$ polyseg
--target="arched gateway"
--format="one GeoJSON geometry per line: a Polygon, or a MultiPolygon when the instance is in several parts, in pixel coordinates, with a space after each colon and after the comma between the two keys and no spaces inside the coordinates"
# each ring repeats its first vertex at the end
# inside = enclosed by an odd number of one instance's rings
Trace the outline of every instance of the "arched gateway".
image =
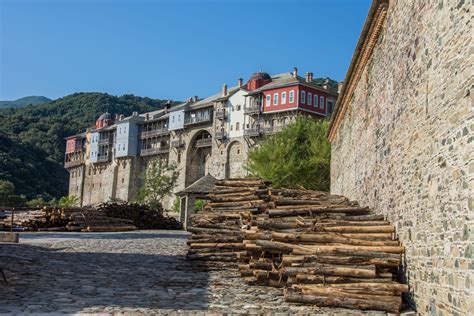
{"type": "Polygon", "coordinates": [[[212,145],[212,137],[210,133],[205,130],[201,130],[196,133],[194,137],[193,137],[187,150],[186,159],[186,171],[185,186],[188,186],[193,183],[200,178],[204,176],[208,173],[210,166],[210,161],[212,145]]]}

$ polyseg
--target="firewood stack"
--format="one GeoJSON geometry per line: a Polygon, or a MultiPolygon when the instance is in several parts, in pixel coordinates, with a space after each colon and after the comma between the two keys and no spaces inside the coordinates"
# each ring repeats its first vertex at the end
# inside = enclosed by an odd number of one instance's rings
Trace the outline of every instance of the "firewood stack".
{"type": "MultiPolygon", "coordinates": [[[[41,209],[36,209],[25,211],[15,212],[13,216],[13,227],[15,230],[36,231],[87,231],[91,232],[106,231],[124,231],[137,229],[130,220],[108,217],[102,212],[94,209],[80,208],[66,208],[44,207],[41,209]]],[[[12,226],[11,214],[3,219],[4,227],[8,229],[12,226]]]]}
{"type": "Polygon", "coordinates": [[[322,192],[303,190],[283,190],[270,190],[271,203],[274,207],[253,215],[251,228],[242,232],[245,237],[244,242],[249,262],[240,265],[241,274],[247,283],[279,287],[285,287],[285,299],[290,302],[337,307],[378,310],[398,312],[401,306],[401,293],[409,291],[407,285],[394,282],[404,249],[394,236],[395,228],[380,215],[376,215],[366,208],[341,196],[335,196],[322,192]]]}
{"type": "Polygon", "coordinates": [[[270,197],[268,193],[268,185],[271,184],[260,179],[229,179],[227,180],[218,180],[210,197],[210,201],[201,212],[191,215],[189,221],[190,223],[187,228],[189,232],[193,233],[187,241],[189,248],[187,258],[193,260],[200,260],[224,262],[237,262],[238,259],[244,262],[248,260],[243,242],[244,235],[241,230],[250,227],[252,216],[260,213],[267,207],[270,197]]]}

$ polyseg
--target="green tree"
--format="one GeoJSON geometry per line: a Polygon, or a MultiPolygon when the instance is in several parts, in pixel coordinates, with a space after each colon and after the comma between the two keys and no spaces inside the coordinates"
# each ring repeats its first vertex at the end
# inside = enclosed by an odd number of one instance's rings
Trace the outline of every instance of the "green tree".
{"type": "Polygon", "coordinates": [[[0,181],[0,206],[18,206],[23,205],[25,201],[25,197],[20,195],[16,195],[15,192],[15,187],[13,183],[9,181],[1,180],[0,181]]]}
{"type": "Polygon", "coordinates": [[[79,201],[78,197],[74,196],[64,196],[60,198],[59,202],[59,206],[62,207],[69,207],[78,206],[78,201],[79,201]]]}
{"type": "Polygon", "coordinates": [[[161,208],[161,202],[164,196],[170,194],[176,185],[179,174],[176,163],[166,163],[161,160],[157,160],[150,163],[144,175],[144,183],[139,192],[139,202],[144,203],[154,209],[161,208]]]}
{"type": "Polygon", "coordinates": [[[280,132],[265,139],[260,146],[249,152],[247,167],[252,175],[261,177],[272,181],[274,187],[300,188],[328,191],[330,183],[330,145],[327,139],[326,135],[328,128],[328,121],[318,121],[306,116],[299,116],[296,121],[290,124],[280,132]]]}

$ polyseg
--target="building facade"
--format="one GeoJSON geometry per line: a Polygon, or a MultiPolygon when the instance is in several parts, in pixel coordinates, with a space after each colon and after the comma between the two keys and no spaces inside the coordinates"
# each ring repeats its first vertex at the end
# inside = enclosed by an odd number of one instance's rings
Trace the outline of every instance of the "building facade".
{"type": "MultiPolygon", "coordinates": [[[[232,177],[245,177],[247,173],[245,167],[248,151],[257,145],[264,136],[273,134],[300,115],[307,115],[322,119],[329,117],[337,97],[337,83],[329,79],[313,79],[312,73],[307,73],[305,78],[299,76],[296,68],[291,72],[271,76],[267,73],[257,72],[245,83],[240,78],[234,87],[223,86],[220,92],[201,100],[196,96],[177,106],[142,114],[135,113],[128,117],[104,113],[98,119],[95,126],[83,133],[66,138],[65,166],[70,172],[69,195],[77,196],[83,206],[96,204],[112,200],[130,201],[136,198],[142,182],[142,177],[150,163],[157,160],[176,163],[180,172],[176,191],[181,191],[204,176],[209,174],[218,179],[232,177]]],[[[171,197],[164,202],[168,208],[172,202],[171,197]]]]}
{"type": "Polygon", "coordinates": [[[408,298],[420,315],[472,315],[474,308],[474,129],[473,103],[472,3],[468,1],[388,1],[374,0],[333,114],[329,135],[332,146],[331,165],[331,193],[344,195],[385,215],[397,228],[397,233],[406,250],[405,267],[411,294],[408,298]]]}

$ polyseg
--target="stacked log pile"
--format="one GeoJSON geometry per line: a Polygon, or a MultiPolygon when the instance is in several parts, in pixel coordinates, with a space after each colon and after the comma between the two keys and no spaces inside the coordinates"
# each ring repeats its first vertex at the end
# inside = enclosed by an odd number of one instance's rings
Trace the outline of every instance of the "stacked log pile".
{"type": "Polygon", "coordinates": [[[13,223],[12,220],[12,213],[3,219],[3,226],[7,229],[11,228],[12,222],[14,230],[42,231],[124,231],[137,229],[133,224],[133,221],[109,217],[102,212],[94,209],[78,208],[68,208],[44,207],[40,209],[17,212],[13,212],[13,223]]]}
{"type": "Polygon", "coordinates": [[[401,293],[408,291],[408,286],[394,282],[404,249],[395,237],[395,229],[380,215],[373,214],[370,210],[340,196],[334,196],[321,192],[302,190],[271,190],[271,207],[260,214],[253,214],[251,229],[243,231],[245,238],[243,242],[250,262],[240,265],[241,274],[247,283],[281,287],[285,287],[285,301],[323,306],[378,310],[398,312],[402,304],[401,293]]]}
{"type": "Polygon", "coordinates": [[[197,214],[191,215],[187,229],[189,232],[193,233],[188,240],[189,249],[187,258],[193,260],[200,260],[226,262],[236,262],[240,260],[244,261],[248,260],[243,242],[244,236],[242,229],[248,228],[251,223],[252,216],[261,213],[267,205],[270,197],[268,193],[268,183],[259,179],[230,179],[228,180],[218,180],[210,196],[210,202],[206,204],[203,210],[197,214]]]}
{"type": "Polygon", "coordinates": [[[107,217],[118,218],[131,221],[131,223],[140,229],[182,229],[182,224],[174,218],[169,216],[165,216],[162,208],[158,209],[152,209],[144,205],[133,203],[106,203],[99,205],[98,210],[102,211],[107,217]]]}

